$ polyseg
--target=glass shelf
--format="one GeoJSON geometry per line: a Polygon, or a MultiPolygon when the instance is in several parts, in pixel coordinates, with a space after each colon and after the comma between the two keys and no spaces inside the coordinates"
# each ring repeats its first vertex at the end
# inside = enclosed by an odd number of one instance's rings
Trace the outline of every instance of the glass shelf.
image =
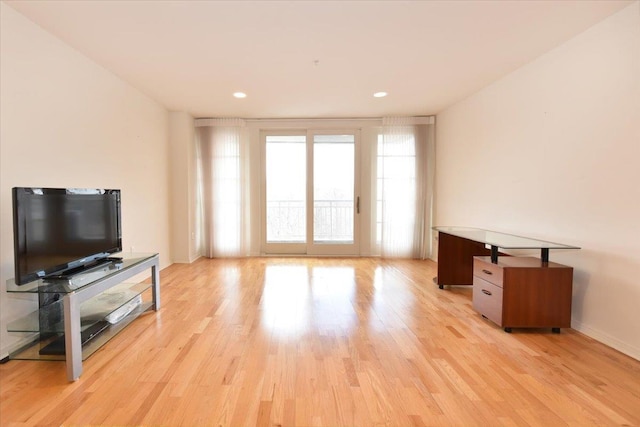
{"type": "MultiPolygon", "coordinates": [[[[82,360],[85,360],[96,351],[139,316],[153,308],[153,302],[144,302],[116,324],[111,325],[82,347],[82,360]]],[[[43,355],[39,353],[41,349],[60,336],[60,333],[44,340],[38,339],[13,353],[10,356],[11,359],[20,360],[41,360],[62,361],[66,360],[65,355],[43,355]]]]}
{"type": "MultiPolygon", "coordinates": [[[[91,298],[80,305],[81,331],[104,319],[116,310],[129,302],[152,286],[150,283],[122,283],[108,290],[103,293],[91,298]]],[[[62,320],[62,302],[61,300],[33,312],[8,324],[7,327],[8,332],[31,333],[64,333],[64,324],[62,320]],[[41,319],[53,319],[53,321],[47,322],[41,322],[41,319]],[[46,328],[41,328],[40,323],[47,324],[46,328]]]]}
{"type": "Polygon", "coordinates": [[[18,293],[43,293],[64,294],[76,291],[86,286],[93,285],[98,283],[112,274],[119,271],[123,271],[134,267],[146,260],[154,257],[156,254],[145,254],[117,253],[111,257],[112,262],[101,264],[78,273],[69,278],[63,279],[41,279],[22,285],[17,285],[14,278],[7,280],[6,285],[7,292],[18,293]]]}

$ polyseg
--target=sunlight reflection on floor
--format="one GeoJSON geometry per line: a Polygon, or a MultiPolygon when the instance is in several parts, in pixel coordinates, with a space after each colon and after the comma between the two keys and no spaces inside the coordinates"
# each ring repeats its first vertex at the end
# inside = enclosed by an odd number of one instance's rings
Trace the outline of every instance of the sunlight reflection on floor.
{"type": "Polygon", "coordinates": [[[318,330],[333,329],[339,324],[341,328],[350,329],[357,325],[357,316],[353,304],[355,293],[355,273],[352,267],[308,267],[304,265],[269,265],[265,267],[263,296],[261,300],[262,326],[272,331],[274,335],[289,337],[304,334],[312,328],[318,330]]]}

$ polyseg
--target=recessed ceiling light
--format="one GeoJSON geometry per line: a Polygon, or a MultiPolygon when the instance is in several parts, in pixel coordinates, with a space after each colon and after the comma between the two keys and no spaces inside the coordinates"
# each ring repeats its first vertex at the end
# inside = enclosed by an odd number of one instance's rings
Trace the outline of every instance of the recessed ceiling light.
{"type": "Polygon", "coordinates": [[[233,95],[235,98],[245,98],[247,97],[246,93],[241,92],[237,92],[233,93],[233,95]]]}
{"type": "Polygon", "coordinates": [[[388,95],[387,92],[377,92],[373,94],[374,97],[379,98],[386,97],[388,95]]]}

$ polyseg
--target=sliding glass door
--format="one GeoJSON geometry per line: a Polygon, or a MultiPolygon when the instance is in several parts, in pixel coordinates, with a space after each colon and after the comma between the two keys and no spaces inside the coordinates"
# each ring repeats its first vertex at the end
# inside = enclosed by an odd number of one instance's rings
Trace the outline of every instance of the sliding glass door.
{"type": "Polygon", "coordinates": [[[357,132],[262,132],[264,173],[263,196],[264,203],[263,214],[263,252],[270,254],[356,255],[359,251],[359,210],[358,153],[357,132]]]}
{"type": "Polygon", "coordinates": [[[356,190],[356,133],[329,133],[325,134],[313,133],[312,138],[312,157],[313,183],[311,195],[313,220],[307,253],[322,255],[337,255],[356,254],[358,246],[356,237],[359,199],[356,190]]]}
{"type": "Polygon", "coordinates": [[[263,211],[263,221],[265,233],[264,251],[268,253],[280,253],[301,254],[306,253],[307,226],[307,149],[306,134],[282,134],[264,135],[264,193],[265,207],[263,211]]]}

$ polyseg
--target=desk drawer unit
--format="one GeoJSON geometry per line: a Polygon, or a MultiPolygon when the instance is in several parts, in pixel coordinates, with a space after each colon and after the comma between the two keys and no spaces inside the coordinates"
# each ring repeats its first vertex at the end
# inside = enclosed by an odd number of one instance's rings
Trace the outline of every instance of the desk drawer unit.
{"type": "Polygon", "coordinates": [[[522,328],[552,328],[553,332],[558,333],[562,327],[570,327],[573,268],[552,262],[544,263],[539,258],[527,257],[498,257],[498,264],[492,264],[489,257],[474,257],[474,272],[473,305],[474,309],[509,332],[513,327],[522,328]]]}
{"type": "Polygon", "coordinates": [[[503,289],[474,275],[473,284],[473,308],[487,318],[499,325],[502,325],[503,295],[503,289]]]}

